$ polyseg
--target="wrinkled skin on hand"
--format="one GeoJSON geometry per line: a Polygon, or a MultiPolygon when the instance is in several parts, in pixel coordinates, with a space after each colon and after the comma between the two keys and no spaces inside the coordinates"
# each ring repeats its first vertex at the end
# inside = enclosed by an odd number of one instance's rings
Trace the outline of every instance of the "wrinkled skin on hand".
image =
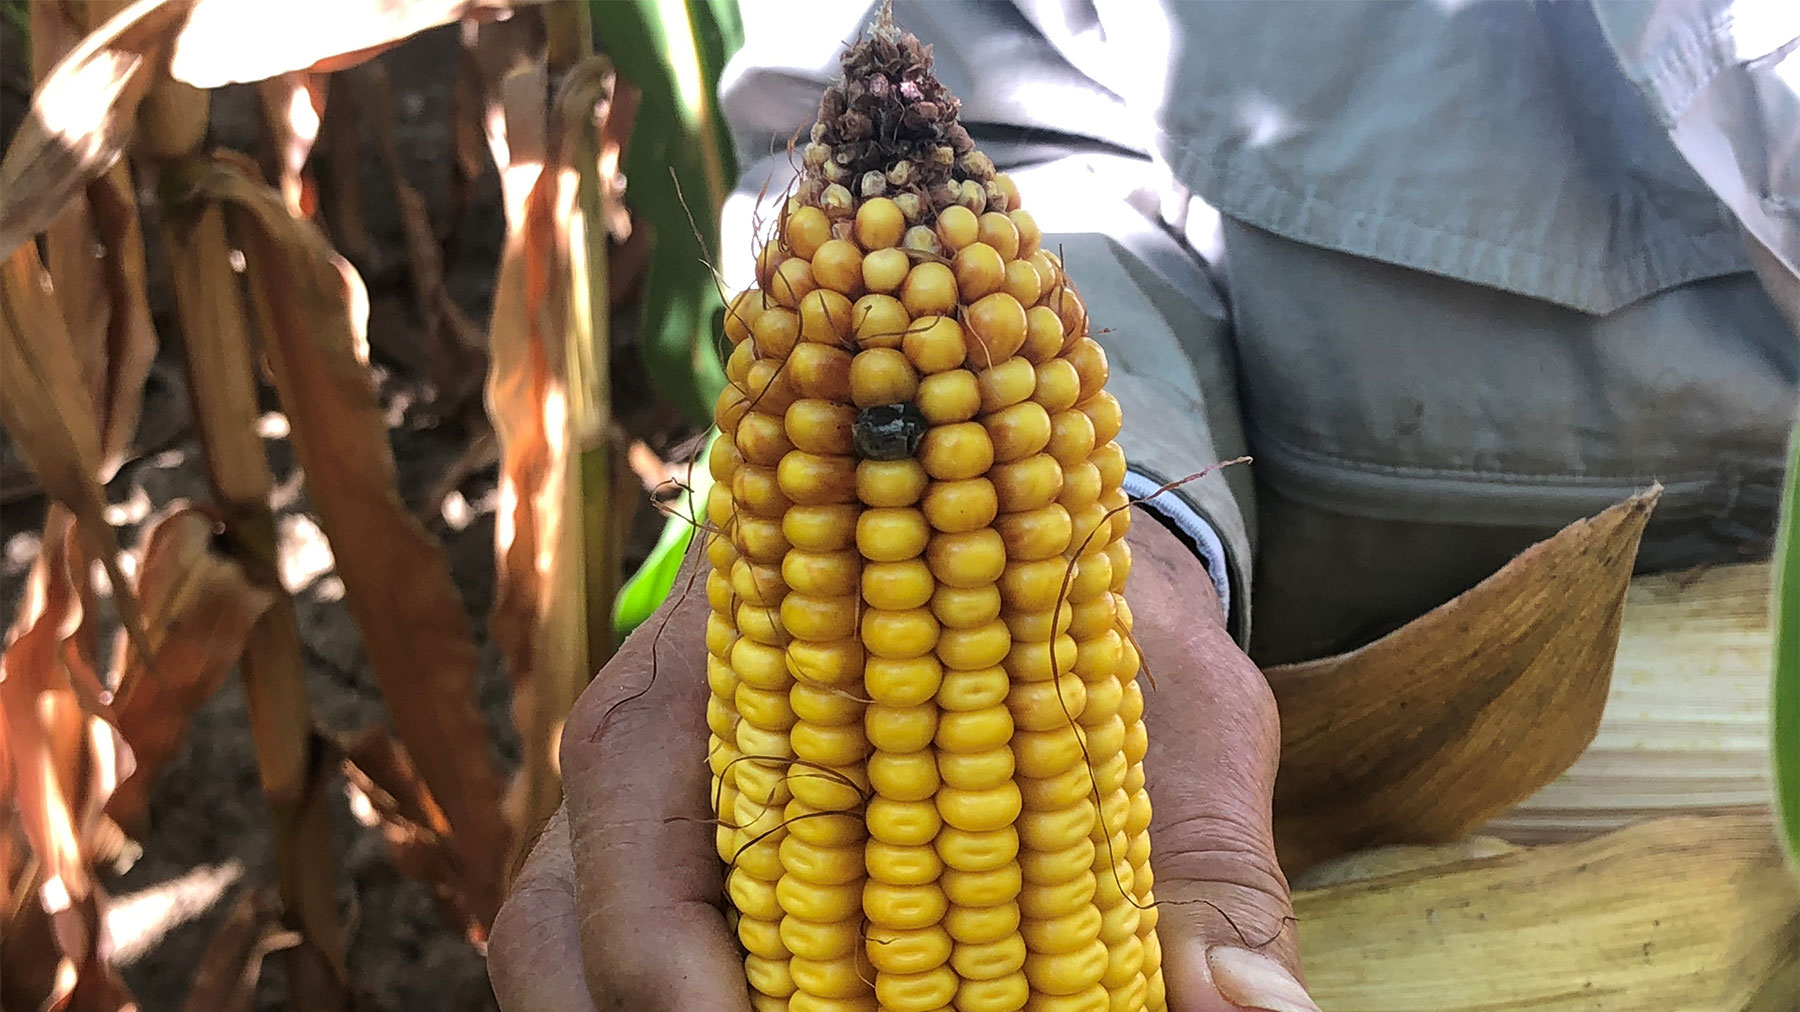
{"type": "MultiPolygon", "coordinates": [[[[561,742],[565,803],[540,837],[493,929],[490,974],[504,1012],[750,1012],[740,955],[723,913],[723,870],[716,854],[708,793],[705,651],[700,635],[708,607],[697,583],[683,594],[685,574],[674,601],[630,638],[576,705],[561,742]]],[[[1128,593],[1146,666],[1155,679],[1144,713],[1151,746],[1144,764],[1155,815],[1151,832],[1166,981],[1172,1012],[1316,1009],[1291,977],[1299,968],[1287,883],[1274,857],[1270,810],[1279,739],[1275,704],[1261,673],[1229,637],[1206,569],[1173,535],[1146,516],[1129,531],[1135,561],[1128,593]]]]}

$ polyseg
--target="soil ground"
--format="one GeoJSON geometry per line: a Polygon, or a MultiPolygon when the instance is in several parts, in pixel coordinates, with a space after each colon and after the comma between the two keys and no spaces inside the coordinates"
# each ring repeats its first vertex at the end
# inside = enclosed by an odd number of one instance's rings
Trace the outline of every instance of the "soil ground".
{"type": "MultiPolygon", "coordinates": [[[[273,884],[270,821],[259,790],[241,685],[232,680],[196,714],[185,744],[154,786],[141,858],[105,885],[114,895],[163,914],[167,931],[142,943],[122,969],[146,1012],[179,1008],[200,955],[241,889],[273,884]],[[229,883],[214,897],[207,884],[229,883]]],[[[348,928],[349,969],[360,1009],[472,1011],[495,1008],[481,956],[442,920],[426,887],[398,875],[378,831],[352,819],[343,782],[333,780],[334,844],[338,854],[340,911],[348,928]]],[[[332,729],[352,732],[386,717],[308,505],[303,481],[285,439],[266,439],[278,485],[275,503],[286,556],[284,576],[294,597],[305,648],[309,699],[316,718],[332,729]]],[[[180,378],[178,337],[166,287],[152,292],[164,348],[146,400],[141,440],[151,443],[109,485],[110,500],[123,507],[122,541],[134,545],[145,518],[177,499],[206,500],[206,484],[180,378]]],[[[450,171],[450,96],[458,43],[453,26],[423,35],[379,58],[389,73],[397,144],[409,178],[428,200],[441,231],[450,171]]],[[[518,762],[518,741],[510,723],[508,685],[485,629],[493,588],[493,469],[489,466],[460,488],[472,509],[462,529],[435,523],[481,647],[479,696],[502,761],[509,770],[518,762]]],[[[479,423],[468,414],[441,418],[422,375],[392,357],[378,367],[404,499],[415,508],[468,445],[479,423]]],[[[360,267],[371,294],[371,342],[378,350],[420,345],[424,336],[409,287],[402,236],[387,185],[368,147],[364,184],[372,250],[360,267]]],[[[0,605],[10,621],[35,554],[45,500],[17,490],[30,484],[0,436],[1,489],[14,489],[0,508],[0,605]]],[[[485,322],[503,226],[494,173],[487,172],[465,225],[462,252],[449,279],[452,294],[473,320],[485,322]]],[[[250,151],[255,141],[254,95],[239,87],[216,95],[213,142],[250,151]]],[[[17,37],[5,39],[0,59],[7,85],[0,132],[9,138],[23,111],[17,37]]],[[[259,1010],[289,1009],[281,957],[267,959],[256,1002],[259,1010]]],[[[638,516],[639,535],[626,561],[634,565],[654,533],[645,511],[638,516]]],[[[265,391],[266,410],[280,407],[265,391]]]]}

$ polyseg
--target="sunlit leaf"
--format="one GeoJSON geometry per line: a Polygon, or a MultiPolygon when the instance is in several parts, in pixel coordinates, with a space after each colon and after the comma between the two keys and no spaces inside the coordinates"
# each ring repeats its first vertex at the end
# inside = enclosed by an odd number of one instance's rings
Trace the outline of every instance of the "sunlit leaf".
{"type": "Polygon", "coordinates": [[[175,79],[203,88],[258,81],[295,71],[343,69],[369,58],[395,43],[424,30],[470,17],[492,16],[505,9],[541,0],[259,0],[197,0],[171,55],[170,71],[175,79]]]}
{"type": "Polygon", "coordinates": [[[1800,868],[1800,429],[1791,438],[1782,518],[1775,555],[1774,606],[1775,647],[1773,696],[1772,749],[1779,820],[1788,854],[1800,868]]]}
{"type": "Polygon", "coordinates": [[[1640,535],[1660,492],[1659,487],[1585,520],[1530,548],[1477,586],[1380,640],[1344,655],[1267,670],[1281,714],[1282,752],[1275,797],[1276,835],[1284,866],[1293,871],[1338,853],[1391,843],[1428,843],[1454,840],[1536,791],[1570,766],[1594,736],[1606,700],[1625,596],[1640,535]]]}
{"type": "Polygon", "coordinates": [[[0,163],[0,256],[10,256],[18,245],[43,230],[60,214],[70,198],[112,166],[131,135],[137,103],[151,83],[154,67],[193,0],[141,0],[84,39],[38,86],[29,115],[19,128],[0,163]]]}
{"type": "Polygon", "coordinates": [[[1450,844],[1445,855],[1409,855],[1402,861],[1369,861],[1332,884],[1294,891],[1300,945],[1308,988],[1320,1007],[1336,1012],[1588,1012],[1599,1008],[1610,1012],[1739,1012],[1773,981],[1791,998],[1794,931],[1800,920],[1800,886],[1789,876],[1766,813],[1656,819],[1589,841],[1470,856],[1468,847],[1450,844]]]}
{"type": "Polygon", "coordinates": [[[713,336],[721,332],[724,310],[712,267],[719,262],[719,215],[737,176],[735,153],[717,105],[717,83],[725,61],[743,42],[735,5],[707,0],[609,0],[591,5],[601,47],[642,97],[624,162],[628,204],[653,232],[655,245],[643,291],[640,329],[645,366],[653,388],[697,421],[705,420],[725,379],[713,336]]]}
{"type": "MultiPolygon", "coordinates": [[[[18,886],[18,899],[40,905],[54,944],[53,952],[30,953],[71,969],[36,983],[50,989],[31,998],[55,1007],[111,1012],[130,1000],[127,990],[104,961],[99,914],[101,895],[89,862],[102,807],[129,755],[110,724],[93,713],[96,678],[77,643],[85,617],[76,573],[85,574],[87,565],[73,545],[69,512],[57,505],[46,520],[44,545],[32,570],[22,605],[0,657],[0,726],[7,778],[0,791],[10,802],[0,813],[9,824],[15,819],[34,856],[35,872],[18,886]]],[[[27,950],[4,949],[9,959],[27,956],[27,950]]],[[[25,968],[6,966],[0,976],[11,977],[25,968]]]]}

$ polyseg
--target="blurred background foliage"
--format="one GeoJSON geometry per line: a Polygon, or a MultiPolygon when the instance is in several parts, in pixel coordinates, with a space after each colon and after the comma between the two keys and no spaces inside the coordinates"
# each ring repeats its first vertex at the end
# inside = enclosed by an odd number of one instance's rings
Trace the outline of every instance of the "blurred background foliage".
{"type": "MultiPolygon", "coordinates": [[[[3,661],[5,807],[0,817],[0,1003],[7,1008],[352,1008],[381,989],[358,973],[391,973],[357,951],[358,909],[342,902],[345,877],[366,875],[327,799],[342,796],[401,873],[422,883],[474,967],[511,871],[561,794],[555,757],[563,716],[618,643],[670,594],[704,500],[708,418],[721,387],[718,216],[739,169],[716,103],[719,73],[743,39],[732,0],[417,0],[388,4],[218,0],[3,0],[9,81],[35,91],[29,113],[12,106],[0,179],[0,388],[12,624],[3,661]],[[122,906],[111,894],[122,868],[160,865],[153,787],[193,751],[188,736],[237,673],[244,768],[183,784],[205,794],[249,775],[264,794],[266,857],[214,867],[204,908],[244,880],[190,951],[195,965],[145,977],[155,993],[135,997],[117,968],[122,906]],[[380,708],[349,720],[317,669],[336,656],[380,708]],[[465,529],[492,530],[485,576],[443,546],[465,529]],[[392,63],[387,50],[433,30],[456,58],[392,63]],[[497,653],[505,691],[487,690],[488,651],[497,653]]],[[[194,868],[157,888],[197,887],[194,868]]],[[[153,934],[195,914],[162,912],[153,934]]]]}

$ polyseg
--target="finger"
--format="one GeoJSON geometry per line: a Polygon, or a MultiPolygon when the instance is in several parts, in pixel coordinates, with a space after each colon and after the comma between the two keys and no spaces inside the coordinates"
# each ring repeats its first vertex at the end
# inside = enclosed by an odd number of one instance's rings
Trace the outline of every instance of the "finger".
{"type": "Polygon", "coordinates": [[[722,910],[723,880],[714,842],[707,751],[705,651],[702,633],[709,615],[702,586],[690,567],[678,580],[674,600],[628,639],[573,710],[561,748],[580,924],[590,993],[599,1012],[674,1012],[698,1009],[750,1012],[743,966],[722,910]]]}
{"type": "Polygon", "coordinates": [[[570,852],[566,812],[557,810],[525,862],[511,892],[496,918],[490,940],[488,959],[490,979],[502,1012],[594,1012],[582,968],[579,927],[576,912],[575,871],[570,852]]]}
{"type": "Polygon", "coordinates": [[[1145,766],[1153,813],[1152,854],[1165,982],[1172,1012],[1221,1012],[1243,1008],[1288,1012],[1318,1012],[1297,980],[1298,959],[1288,886],[1274,854],[1271,809],[1280,735],[1273,698],[1260,671],[1236,646],[1220,621],[1193,621],[1194,603],[1216,597],[1203,568],[1192,563],[1192,553],[1155,524],[1137,524],[1132,527],[1134,553],[1147,564],[1134,568],[1131,589],[1136,639],[1157,685],[1144,706],[1149,745],[1145,766]]]}

